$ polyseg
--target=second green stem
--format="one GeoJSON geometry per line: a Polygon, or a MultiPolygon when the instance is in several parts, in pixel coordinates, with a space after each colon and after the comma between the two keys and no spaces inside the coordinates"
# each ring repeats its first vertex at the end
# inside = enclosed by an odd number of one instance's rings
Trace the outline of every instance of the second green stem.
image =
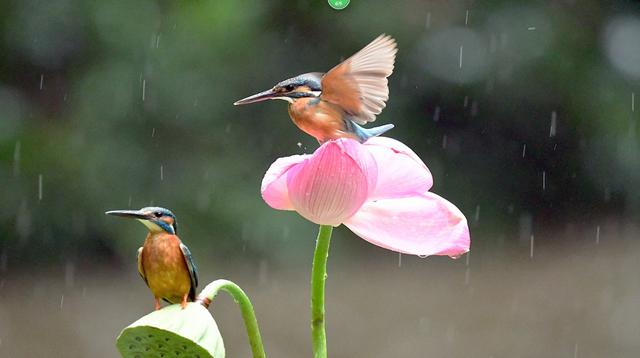
{"type": "Polygon", "coordinates": [[[311,322],[312,344],[314,358],[327,358],[325,323],[325,311],[324,307],[326,272],[326,268],[330,243],[333,227],[329,225],[320,225],[314,254],[311,278],[311,322]]]}

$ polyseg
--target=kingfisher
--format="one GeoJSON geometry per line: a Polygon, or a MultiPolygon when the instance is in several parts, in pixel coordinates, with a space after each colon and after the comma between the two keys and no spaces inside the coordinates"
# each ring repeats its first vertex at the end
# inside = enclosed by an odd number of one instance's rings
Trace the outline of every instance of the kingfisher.
{"type": "Polygon", "coordinates": [[[187,302],[194,301],[196,288],[198,284],[197,270],[190,251],[181,241],[177,234],[177,218],[170,210],[160,207],[146,207],[139,210],[118,210],[108,211],[104,214],[136,219],[147,227],[148,233],[143,245],[137,252],[137,267],[140,275],[152,292],[155,302],[155,311],[161,308],[160,301],[162,299],[170,303],[180,303],[183,309],[187,306],[187,302]]]}
{"type": "Polygon", "coordinates": [[[314,72],[302,74],[278,83],[272,88],[235,102],[234,106],[274,99],[289,101],[288,110],[289,115],[296,126],[322,143],[329,140],[346,137],[351,138],[363,143],[370,138],[381,134],[393,128],[392,123],[367,129],[360,126],[374,121],[385,106],[389,96],[388,82],[387,78],[393,71],[397,45],[392,37],[382,34],[352,56],[339,64],[326,73],[314,72]]]}

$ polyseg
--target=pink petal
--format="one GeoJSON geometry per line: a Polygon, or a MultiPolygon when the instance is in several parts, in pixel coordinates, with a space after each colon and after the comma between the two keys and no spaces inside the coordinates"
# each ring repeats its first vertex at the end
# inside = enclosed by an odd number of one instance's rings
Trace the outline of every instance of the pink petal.
{"type": "Polygon", "coordinates": [[[399,252],[423,256],[434,255],[447,255],[453,257],[457,257],[469,250],[470,242],[469,232],[465,216],[452,203],[433,193],[428,192],[418,196],[394,199],[385,199],[367,202],[355,215],[347,220],[344,224],[360,237],[378,246],[399,252]]]}
{"type": "Polygon", "coordinates": [[[431,174],[424,162],[408,147],[399,141],[385,137],[372,137],[365,144],[365,146],[375,158],[378,169],[378,175],[376,188],[369,199],[378,199],[397,198],[418,195],[427,191],[433,186],[433,179],[431,174]]]}
{"type": "Polygon", "coordinates": [[[298,165],[294,165],[287,174],[287,185],[289,193],[290,202],[298,213],[314,223],[328,225],[338,225],[351,216],[361,207],[366,200],[376,180],[376,171],[375,162],[368,151],[359,142],[349,139],[338,139],[324,144],[311,156],[298,165]]]}
{"type": "Polygon", "coordinates": [[[268,205],[275,209],[284,210],[295,210],[290,200],[287,185],[287,172],[294,166],[302,162],[311,155],[295,155],[277,159],[266,172],[261,185],[261,193],[263,198],[268,205]]]}

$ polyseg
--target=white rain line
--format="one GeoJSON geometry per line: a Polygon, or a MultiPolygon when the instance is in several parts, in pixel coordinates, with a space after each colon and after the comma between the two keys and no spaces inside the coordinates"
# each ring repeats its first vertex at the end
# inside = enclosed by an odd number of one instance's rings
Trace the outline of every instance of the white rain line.
{"type": "Polygon", "coordinates": [[[633,91],[631,94],[631,108],[632,112],[635,112],[635,94],[633,91]]]}
{"type": "Polygon", "coordinates": [[[526,153],[526,144],[523,144],[522,154],[522,158],[524,158],[526,153]]]}
{"type": "Polygon", "coordinates": [[[543,171],[542,174],[542,187],[543,191],[546,190],[546,171],[543,171]]]}
{"type": "Polygon", "coordinates": [[[556,133],[557,123],[557,113],[556,111],[552,111],[551,116],[551,121],[550,126],[549,137],[555,137],[556,133]]]}
{"type": "Polygon", "coordinates": [[[459,67],[461,70],[462,66],[462,62],[463,50],[463,45],[460,46],[459,57],[459,67]]]}
{"type": "Polygon", "coordinates": [[[163,165],[161,165],[160,168],[160,180],[163,181],[164,177],[164,172],[163,165]]]}
{"type": "Polygon", "coordinates": [[[469,16],[469,11],[467,8],[465,16],[465,26],[469,25],[468,24],[469,16]]]}
{"type": "Polygon", "coordinates": [[[38,200],[41,201],[43,196],[43,175],[41,174],[39,174],[38,179],[38,200]]]}
{"type": "Polygon", "coordinates": [[[597,225],[596,232],[596,244],[599,244],[600,240],[600,225],[597,225]]]}
{"type": "Polygon", "coordinates": [[[533,258],[534,254],[534,237],[533,233],[530,237],[530,258],[533,258]]]}
{"type": "Polygon", "coordinates": [[[402,265],[402,253],[398,253],[398,267],[399,269],[402,265]]]}
{"type": "Polygon", "coordinates": [[[535,31],[536,29],[536,27],[534,26],[530,26],[526,29],[529,31],[535,31]]]}
{"type": "Polygon", "coordinates": [[[43,89],[44,79],[44,74],[41,74],[40,79],[39,89],[41,90],[43,89]]]}
{"type": "Polygon", "coordinates": [[[146,79],[143,79],[142,84],[142,101],[145,101],[146,89],[146,79]]]}
{"type": "Polygon", "coordinates": [[[427,15],[426,24],[426,28],[429,29],[431,24],[431,12],[428,12],[427,15]]]}

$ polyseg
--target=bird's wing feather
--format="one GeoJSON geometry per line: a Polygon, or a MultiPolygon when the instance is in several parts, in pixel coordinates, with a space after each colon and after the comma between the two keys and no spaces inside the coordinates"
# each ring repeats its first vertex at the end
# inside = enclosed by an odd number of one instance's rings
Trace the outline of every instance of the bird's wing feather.
{"type": "Polygon", "coordinates": [[[321,99],[335,104],[341,107],[352,116],[357,123],[362,124],[373,121],[386,105],[389,96],[388,83],[387,77],[393,73],[395,57],[397,50],[396,42],[392,37],[382,34],[361,50],[326,73],[321,80],[321,99]]]}
{"type": "Polygon", "coordinates": [[[187,246],[181,243],[180,248],[182,252],[189,271],[191,282],[191,288],[189,293],[189,297],[191,300],[195,300],[196,288],[198,284],[197,269],[194,262],[190,251],[187,246]]]}
{"type": "Polygon", "coordinates": [[[137,266],[139,274],[144,281],[147,285],[148,287],[148,283],[145,274],[144,268],[142,263],[143,247],[140,247],[137,252],[137,266]]]}

